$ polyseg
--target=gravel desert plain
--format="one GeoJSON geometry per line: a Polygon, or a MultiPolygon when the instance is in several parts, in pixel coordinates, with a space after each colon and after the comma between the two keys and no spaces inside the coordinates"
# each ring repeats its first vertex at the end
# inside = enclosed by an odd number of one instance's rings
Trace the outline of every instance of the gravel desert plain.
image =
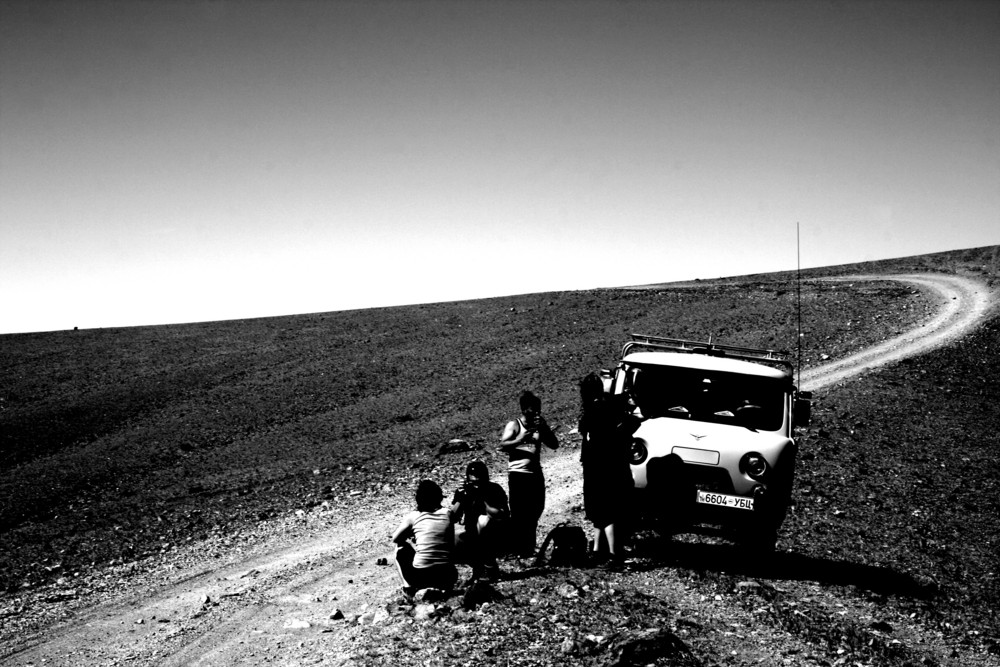
{"type": "Polygon", "coordinates": [[[188,325],[78,330],[0,336],[0,665],[720,665],[1000,666],[1000,278],[1000,246],[989,247],[802,271],[800,288],[794,272],[636,287],[522,295],[478,300],[188,325]],[[495,480],[505,484],[504,461],[496,448],[499,430],[515,413],[522,388],[536,392],[562,446],[543,455],[548,497],[541,533],[564,520],[584,526],[579,459],[577,380],[592,370],[612,367],[631,332],[792,351],[801,361],[800,386],[814,391],[813,422],[802,430],[793,501],[774,555],[761,562],[717,536],[681,535],[669,540],[638,527],[624,572],[502,561],[502,580],[436,601],[407,600],[399,591],[388,540],[421,478],[435,478],[450,495],[473,457],[486,461],[495,480]],[[801,319],[801,355],[795,349],[801,319]]]}

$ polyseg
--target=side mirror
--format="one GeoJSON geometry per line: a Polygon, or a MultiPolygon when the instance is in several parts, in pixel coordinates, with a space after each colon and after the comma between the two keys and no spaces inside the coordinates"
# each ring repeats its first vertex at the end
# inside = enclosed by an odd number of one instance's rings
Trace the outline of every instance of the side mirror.
{"type": "Polygon", "coordinates": [[[811,420],[811,410],[812,392],[806,391],[801,391],[796,394],[793,407],[793,427],[803,427],[808,426],[811,420]]]}

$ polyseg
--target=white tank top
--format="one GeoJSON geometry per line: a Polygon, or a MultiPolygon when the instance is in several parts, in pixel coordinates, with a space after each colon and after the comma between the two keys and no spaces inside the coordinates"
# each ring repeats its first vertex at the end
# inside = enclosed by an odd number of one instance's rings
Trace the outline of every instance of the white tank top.
{"type": "Polygon", "coordinates": [[[413,563],[414,567],[422,568],[451,562],[451,549],[454,542],[454,529],[449,508],[443,507],[433,512],[414,512],[411,516],[410,521],[416,544],[415,553],[413,563]]]}
{"type": "MultiPolygon", "coordinates": [[[[538,441],[524,441],[508,453],[510,457],[508,468],[508,472],[517,472],[530,473],[539,472],[541,468],[540,463],[540,455],[541,443],[538,441]]],[[[519,417],[516,421],[518,425],[518,430],[515,437],[527,428],[519,417]]]]}

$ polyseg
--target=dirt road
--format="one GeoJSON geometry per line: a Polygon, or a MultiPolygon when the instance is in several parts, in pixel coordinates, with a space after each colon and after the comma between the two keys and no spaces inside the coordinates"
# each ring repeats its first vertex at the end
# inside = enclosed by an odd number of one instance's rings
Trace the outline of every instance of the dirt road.
{"type": "MultiPolygon", "coordinates": [[[[397,586],[394,569],[376,563],[389,555],[388,537],[408,500],[395,492],[372,496],[350,514],[324,506],[281,521],[263,524],[258,535],[172,551],[154,571],[135,576],[124,566],[97,574],[69,600],[37,598],[37,604],[60,605],[66,619],[0,650],[5,665],[107,665],[346,664],[360,621],[378,622],[385,600],[397,586]]],[[[986,287],[955,275],[927,275],[892,276],[938,295],[941,306],[938,315],[918,329],[846,359],[804,372],[801,378],[803,388],[815,390],[840,382],[868,369],[916,354],[960,337],[981,321],[991,304],[986,287]]],[[[582,503],[577,452],[570,447],[545,460],[549,496],[544,529],[569,515],[573,506],[582,503]]],[[[861,276],[837,280],[865,280],[861,276]]]]}
{"type": "Polygon", "coordinates": [[[910,284],[937,294],[940,300],[939,310],[936,316],[919,328],[846,358],[801,372],[801,389],[816,390],[848,379],[863,371],[898,361],[942,345],[963,335],[982,320],[990,305],[990,296],[985,287],[971,280],[957,276],[930,274],[914,275],[874,276],[850,276],[832,279],[841,282],[852,282],[874,279],[891,279],[910,284]]]}

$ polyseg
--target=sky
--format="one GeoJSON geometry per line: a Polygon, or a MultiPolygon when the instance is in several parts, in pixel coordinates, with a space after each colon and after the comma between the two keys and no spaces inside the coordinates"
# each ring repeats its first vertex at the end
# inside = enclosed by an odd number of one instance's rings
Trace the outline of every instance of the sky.
{"type": "Polygon", "coordinates": [[[23,1],[0,0],[0,333],[223,320],[712,278],[840,264],[1000,244],[1000,2],[474,1],[23,1]]]}

